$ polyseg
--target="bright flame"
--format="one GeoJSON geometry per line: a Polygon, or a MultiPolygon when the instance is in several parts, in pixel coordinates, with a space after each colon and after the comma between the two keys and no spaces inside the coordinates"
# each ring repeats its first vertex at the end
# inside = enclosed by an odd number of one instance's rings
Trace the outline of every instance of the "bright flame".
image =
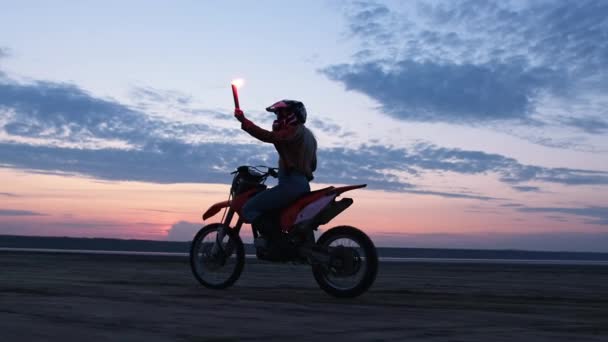
{"type": "Polygon", "coordinates": [[[244,84],[245,83],[244,79],[239,79],[241,78],[232,80],[231,84],[237,87],[237,88],[241,88],[244,84]]]}

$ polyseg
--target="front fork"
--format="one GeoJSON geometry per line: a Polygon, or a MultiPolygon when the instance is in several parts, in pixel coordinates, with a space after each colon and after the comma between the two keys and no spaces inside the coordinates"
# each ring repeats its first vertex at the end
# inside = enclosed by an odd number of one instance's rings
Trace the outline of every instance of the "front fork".
{"type": "MultiPolygon", "coordinates": [[[[222,228],[218,229],[216,236],[216,240],[212,248],[212,255],[218,255],[218,253],[222,253],[225,255],[230,255],[232,251],[232,244],[228,244],[226,250],[224,250],[222,242],[227,234],[230,227],[231,222],[233,219],[235,211],[230,207],[223,223],[222,228]]],[[[234,229],[237,235],[239,233],[243,223],[240,217],[239,218],[234,229]]]]}

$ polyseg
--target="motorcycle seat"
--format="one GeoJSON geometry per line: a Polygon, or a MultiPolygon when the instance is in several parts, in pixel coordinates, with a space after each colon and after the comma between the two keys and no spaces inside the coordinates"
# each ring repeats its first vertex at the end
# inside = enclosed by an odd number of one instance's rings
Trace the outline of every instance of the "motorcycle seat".
{"type": "Polygon", "coordinates": [[[325,188],[324,188],[308,192],[307,192],[303,194],[297,199],[294,202],[298,201],[318,193],[324,192],[323,193],[335,188],[336,187],[330,186],[325,188]]]}

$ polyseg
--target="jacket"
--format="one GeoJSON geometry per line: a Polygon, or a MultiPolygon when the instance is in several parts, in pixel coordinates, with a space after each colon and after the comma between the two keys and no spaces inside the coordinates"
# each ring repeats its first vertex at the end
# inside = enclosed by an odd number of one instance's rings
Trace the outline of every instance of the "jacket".
{"type": "Polygon", "coordinates": [[[272,131],[268,131],[259,127],[249,120],[244,118],[241,124],[241,128],[252,136],[264,142],[273,144],[279,155],[279,168],[288,172],[295,170],[305,175],[309,181],[313,179],[313,172],[316,170],[317,164],[316,152],[317,146],[316,140],[312,132],[302,124],[284,126],[272,131]]]}

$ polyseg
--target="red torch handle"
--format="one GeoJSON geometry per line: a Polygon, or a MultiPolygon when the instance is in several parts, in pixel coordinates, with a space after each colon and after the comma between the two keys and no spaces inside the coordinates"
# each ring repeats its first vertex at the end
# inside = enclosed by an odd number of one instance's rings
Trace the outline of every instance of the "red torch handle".
{"type": "Polygon", "coordinates": [[[240,109],[239,101],[238,96],[237,87],[233,84],[230,86],[232,87],[232,91],[235,107],[236,109],[240,109]]]}

